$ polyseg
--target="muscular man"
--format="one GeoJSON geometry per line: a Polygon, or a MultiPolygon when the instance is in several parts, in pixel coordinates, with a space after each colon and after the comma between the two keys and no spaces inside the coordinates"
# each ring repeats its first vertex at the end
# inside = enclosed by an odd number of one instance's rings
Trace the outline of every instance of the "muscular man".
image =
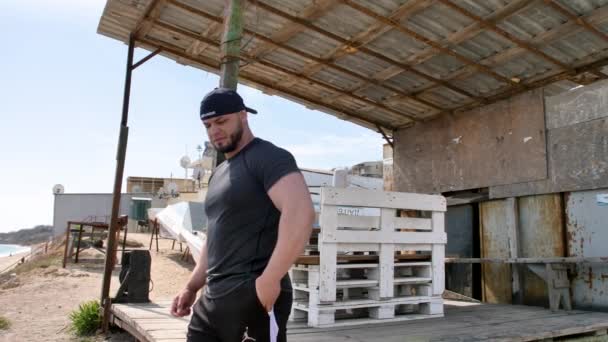
{"type": "Polygon", "coordinates": [[[270,324],[278,323],[278,341],[286,341],[286,326],[292,303],[291,283],[287,273],[292,264],[301,253],[309,238],[314,218],[314,211],[308,189],[292,155],[267,141],[254,137],[248,125],[248,112],[254,114],[258,112],[245,106],[242,99],[234,90],[219,87],[206,95],[201,104],[200,115],[212,144],[220,152],[224,153],[227,159],[215,169],[210,180],[205,205],[208,222],[207,241],[200,258],[185,288],[175,297],[171,309],[172,315],[181,316],[189,315],[199,289],[206,287],[194,307],[188,331],[188,341],[215,342],[270,341],[270,324]]]}

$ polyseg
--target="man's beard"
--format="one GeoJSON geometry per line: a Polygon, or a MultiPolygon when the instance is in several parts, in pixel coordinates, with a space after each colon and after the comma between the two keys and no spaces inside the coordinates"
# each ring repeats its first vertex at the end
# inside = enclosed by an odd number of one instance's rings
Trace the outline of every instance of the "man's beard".
{"type": "Polygon", "coordinates": [[[237,147],[242,137],[243,132],[243,128],[241,123],[239,121],[238,125],[237,130],[229,136],[229,142],[227,145],[221,146],[221,147],[214,144],[213,144],[217,151],[221,152],[222,153],[229,153],[234,151],[237,147]]]}

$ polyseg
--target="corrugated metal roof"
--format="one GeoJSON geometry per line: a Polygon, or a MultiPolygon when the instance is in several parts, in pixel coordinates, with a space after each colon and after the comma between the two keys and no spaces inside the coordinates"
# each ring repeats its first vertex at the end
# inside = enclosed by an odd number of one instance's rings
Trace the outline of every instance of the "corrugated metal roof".
{"type": "MultiPolygon", "coordinates": [[[[390,129],[397,129],[448,112],[468,110],[536,87],[546,87],[547,94],[554,94],[606,77],[608,61],[608,0],[374,0],[245,0],[242,82],[266,92],[279,95],[373,129],[377,125],[390,129]]],[[[133,33],[139,46],[151,50],[159,48],[164,56],[215,73],[219,70],[224,0],[108,0],[98,28],[99,33],[126,42],[133,33]]]]}

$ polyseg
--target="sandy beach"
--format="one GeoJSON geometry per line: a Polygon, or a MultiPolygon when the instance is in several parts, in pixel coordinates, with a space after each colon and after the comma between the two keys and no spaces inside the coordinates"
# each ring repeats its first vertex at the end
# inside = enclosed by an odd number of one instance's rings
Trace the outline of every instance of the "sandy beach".
{"type": "MultiPolygon", "coordinates": [[[[7,331],[0,331],[0,341],[81,341],[69,331],[69,313],[77,308],[79,303],[99,298],[101,289],[103,270],[103,255],[92,248],[81,252],[82,264],[69,263],[66,269],[61,268],[60,264],[47,267],[34,269],[26,273],[15,276],[8,282],[0,282],[0,314],[11,320],[11,328],[7,331]]],[[[171,250],[171,241],[162,239],[159,243],[161,251],[151,251],[152,261],[152,283],[150,297],[152,301],[172,298],[185,284],[195,264],[181,261],[181,253],[177,244],[175,250],[171,250]]],[[[102,336],[97,336],[86,341],[112,341],[116,342],[133,341],[132,337],[125,333],[111,334],[110,340],[104,340],[102,336]]],[[[149,243],[149,234],[130,234],[128,239],[142,242],[147,247],[149,243]]],[[[118,285],[118,267],[112,278],[111,296],[115,295],[118,285]]]]}
{"type": "Polygon", "coordinates": [[[21,253],[15,254],[11,256],[0,257],[0,273],[2,273],[6,271],[13,266],[17,264],[20,259],[28,255],[30,253],[28,252],[25,252],[21,253]]]}

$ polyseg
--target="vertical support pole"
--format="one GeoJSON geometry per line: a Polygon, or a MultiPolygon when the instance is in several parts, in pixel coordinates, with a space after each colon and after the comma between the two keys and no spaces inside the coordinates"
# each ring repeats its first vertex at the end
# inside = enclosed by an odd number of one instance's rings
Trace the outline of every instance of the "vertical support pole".
{"type": "MultiPolygon", "coordinates": [[[[519,231],[519,216],[517,199],[513,197],[506,199],[506,220],[509,251],[509,258],[519,258],[519,245],[518,241],[519,231]]],[[[521,269],[517,263],[511,264],[512,280],[512,304],[523,304],[523,299],[521,269]]]]}
{"type": "Polygon", "coordinates": [[[226,9],[224,25],[224,31],[221,48],[221,67],[220,86],[233,89],[237,89],[239,71],[240,57],[241,40],[243,29],[243,0],[226,0],[227,4],[226,9]]]}
{"type": "MultiPolygon", "coordinates": [[[[445,244],[432,244],[432,296],[441,296],[445,289],[445,244]]],[[[432,212],[432,229],[433,233],[445,233],[445,222],[444,212],[432,212]]]]}
{"type": "Polygon", "coordinates": [[[126,67],[123,101],[122,113],[117,153],[117,160],[114,183],[112,208],[110,224],[106,249],[105,264],[101,296],[101,304],[104,310],[103,314],[102,329],[105,334],[108,331],[110,308],[111,303],[109,295],[111,278],[114,265],[114,259],[116,247],[116,232],[119,227],[119,215],[121,191],[128,137],[128,125],[127,127],[131,85],[131,81],[135,40],[134,34],[131,34],[129,38],[127,62],[126,67]]]}

